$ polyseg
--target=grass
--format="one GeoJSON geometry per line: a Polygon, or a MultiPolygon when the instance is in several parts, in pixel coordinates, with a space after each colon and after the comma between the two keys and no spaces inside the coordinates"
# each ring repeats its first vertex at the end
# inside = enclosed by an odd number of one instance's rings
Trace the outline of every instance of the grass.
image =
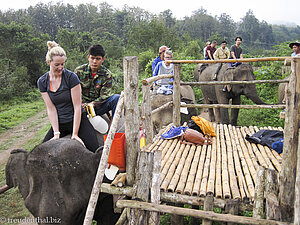
{"type": "Polygon", "coordinates": [[[32,90],[31,92],[24,94],[24,98],[14,98],[11,100],[5,102],[1,102],[0,107],[0,134],[16,126],[22,122],[26,120],[42,110],[45,109],[45,105],[40,95],[37,90],[32,90]]]}

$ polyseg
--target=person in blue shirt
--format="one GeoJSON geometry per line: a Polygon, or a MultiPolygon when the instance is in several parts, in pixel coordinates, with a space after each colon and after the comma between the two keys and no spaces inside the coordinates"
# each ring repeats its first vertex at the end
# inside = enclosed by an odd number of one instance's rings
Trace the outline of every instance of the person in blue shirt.
{"type": "Polygon", "coordinates": [[[295,41],[295,42],[289,44],[289,46],[293,51],[294,52],[290,55],[293,57],[298,56],[300,56],[300,43],[299,41],[295,41]]]}
{"type": "Polygon", "coordinates": [[[160,47],[159,50],[159,56],[153,60],[152,67],[152,73],[154,72],[156,65],[160,62],[164,60],[164,53],[165,51],[171,49],[164,45],[160,47]]]}

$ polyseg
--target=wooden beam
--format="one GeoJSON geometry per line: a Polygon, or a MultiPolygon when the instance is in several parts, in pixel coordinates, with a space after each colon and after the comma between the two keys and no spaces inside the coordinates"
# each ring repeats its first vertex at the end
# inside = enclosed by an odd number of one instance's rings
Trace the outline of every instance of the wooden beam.
{"type": "Polygon", "coordinates": [[[263,58],[253,58],[235,59],[231,59],[213,60],[166,60],[166,63],[182,64],[187,63],[210,63],[208,64],[218,63],[243,62],[255,62],[274,61],[283,61],[287,59],[291,59],[294,57],[265,57],[263,58]]]}
{"type": "Polygon", "coordinates": [[[300,58],[292,58],[292,67],[291,65],[292,72],[290,77],[290,81],[287,89],[286,96],[286,110],[284,136],[282,164],[282,169],[280,173],[279,197],[281,212],[282,219],[290,222],[294,221],[295,188],[296,174],[297,155],[298,143],[299,121],[300,107],[300,58]]]}
{"type": "Polygon", "coordinates": [[[174,70],[173,68],[174,74],[173,91],[173,122],[176,127],[180,126],[180,71],[181,65],[176,64],[175,66],[174,64],[174,70]]]}
{"type": "Polygon", "coordinates": [[[153,139],[153,126],[151,114],[151,104],[150,93],[150,89],[149,85],[144,85],[142,86],[143,96],[142,111],[142,115],[144,122],[144,127],[146,135],[146,144],[148,144],[152,143],[153,139]]]}
{"type": "Polygon", "coordinates": [[[300,224],[300,159],[300,134],[299,129],[298,134],[298,142],[297,159],[298,159],[297,162],[296,180],[295,185],[295,201],[294,208],[295,206],[294,215],[294,224],[300,224]]]}
{"type": "Polygon", "coordinates": [[[152,115],[160,111],[169,107],[173,106],[173,101],[169,101],[171,102],[168,102],[161,106],[155,109],[151,112],[151,116],[152,115]]]}
{"type": "Polygon", "coordinates": [[[142,84],[144,85],[148,85],[155,81],[162,79],[168,78],[172,78],[173,76],[173,74],[162,74],[160,75],[159,75],[147,78],[142,80],[142,84]]]}
{"type": "Polygon", "coordinates": [[[124,102],[125,126],[126,148],[126,181],[128,185],[134,185],[137,155],[139,148],[139,128],[140,124],[139,113],[138,87],[138,57],[134,56],[124,57],[123,61],[124,75],[124,102]]]}
{"type": "Polygon", "coordinates": [[[198,218],[211,220],[216,221],[230,222],[232,223],[247,224],[258,225],[262,224],[267,225],[277,225],[290,224],[292,223],[287,223],[271,220],[259,219],[251,217],[246,217],[234,215],[226,214],[220,214],[210,211],[205,211],[185,208],[165,205],[158,205],[150,203],[143,202],[130,200],[120,200],[116,202],[117,207],[124,208],[124,207],[133,208],[138,208],[144,210],[174,214],[185,216],[190,216],[198,218]]]}
{"type": "Polygon", "coordinates": [[[192,86],[199,85],[217,85],[238,84],[259,84],[268,83],[272,84],[281,83],[287,83],[290,81],[288,80],[253,80],[251,81],[210,81],[192,82],[181,82],[180,85],[188,85],[192,86]]]}
{"type": "Polygon", "coordinates": [[[285,105],[238,105],[220,104],[184,104],[186,105],[181,105],[181,107],[194,108],[230,108],[251,109],[283,109],[287,106],[285,105]]]}

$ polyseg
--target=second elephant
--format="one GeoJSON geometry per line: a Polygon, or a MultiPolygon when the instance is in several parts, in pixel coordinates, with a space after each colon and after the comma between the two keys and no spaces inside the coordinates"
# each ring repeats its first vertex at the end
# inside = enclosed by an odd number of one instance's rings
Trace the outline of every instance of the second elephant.
{"type": "MultiPolygon", "coordinates": [[[[234,85],[226,85],[227,91],[223,91],[224,85],[200,85],[203,95],[205,104],[228,104],[231,99],[233,105],[239,105],[241,101],[241,95],[244,95],[251,100],[256,104],[266,104],[258,96],[255,84],[238,84],[234,85]]],[[[249,64],[242,64],[235,68],[227,68],[227,64],[223,64],[221,69],[217,78],[218,81],[250,81],[255,79],[252,68],[249,64]]],[[[209,108],[209,117],[211,121],[215,121],[219,123],[237,125],[239,109],[231,109],[231,118],[229,119],[228,109],[224,108],[217,108],[214,113],[213,109],[209,108]]],[[[212,78],[216,70],[218,65],[214,64],[209,66],[201,73],[199,71],[201,64],[199,64],[194,71],[194,77],[200,81],[212,81],[212,78]]]]}

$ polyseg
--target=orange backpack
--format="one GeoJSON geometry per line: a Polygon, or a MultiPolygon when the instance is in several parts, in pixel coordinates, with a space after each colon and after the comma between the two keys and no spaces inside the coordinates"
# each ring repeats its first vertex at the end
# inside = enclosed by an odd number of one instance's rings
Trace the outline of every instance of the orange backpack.
{"type": "Polygon", "coordinates": [[[192,116],[191,119],[198,125],[205,135],[207,134],[208,135],[212,137],[215,137],[216,136],[215,129],[213,126],[213,124],[205,119],[199,116],[192,116]]]}

